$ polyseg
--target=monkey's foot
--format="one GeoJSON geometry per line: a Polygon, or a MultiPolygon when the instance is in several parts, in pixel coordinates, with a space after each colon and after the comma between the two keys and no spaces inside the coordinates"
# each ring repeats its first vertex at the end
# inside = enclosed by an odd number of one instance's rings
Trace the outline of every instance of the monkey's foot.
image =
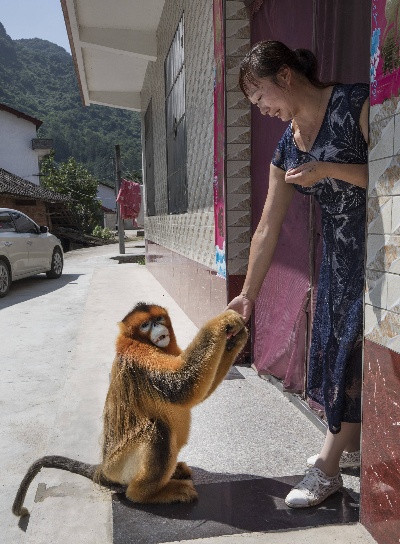
{"type": "Polygon", "coordinates": [[[158,504],[162,503],[166,504],[171,503],[182,503],[191,502],[197,499],[198,495],[191,480],[179,480],[171,479],[167,484],[167,485],[151,496],[147,495],[134,486],[129,486],[126,493],[126,497],[136,503],[149,504],[158,504]]]}
{"type": "Polygon", "coordinates": [[[178,462],[174,473],[172,476],[172,479],[191,479],[192,475],[192,471],[187,465],[185,462],[178,462]]]}

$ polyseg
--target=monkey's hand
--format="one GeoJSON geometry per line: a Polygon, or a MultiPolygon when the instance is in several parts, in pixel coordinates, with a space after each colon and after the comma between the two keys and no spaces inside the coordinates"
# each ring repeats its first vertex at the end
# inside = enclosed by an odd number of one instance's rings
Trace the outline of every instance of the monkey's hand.
{"type": "Polygon", "coordinates": [[[218,323],[221,336],[223,340],[223,351],[217,364],[216,372],[212,382],[204,398],[210,396],[224,378],[237,357],[247,342],[248,334],[243,318],[236,311],[229,309],[224,312],[215,318],[215,322],[218,323]]]}
{"type": "Polygon", "coordinates": [[[231,314],[227,318],[227,322],[225,328],[227,334],[226,349],[228,351],[232,350],[237,344],[247,340],[247,330],[243,318],[236,311],[232,310],[228,310],[224,313],[231,314]]]}

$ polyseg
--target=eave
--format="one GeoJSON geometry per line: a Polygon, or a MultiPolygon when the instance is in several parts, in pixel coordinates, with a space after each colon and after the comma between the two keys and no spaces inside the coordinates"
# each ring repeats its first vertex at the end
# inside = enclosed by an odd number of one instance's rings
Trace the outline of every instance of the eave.
{"type": "Polygon", "coordinates": [[[61,0],[64,17],[81,94],[84,105],[97,104],[137,111],[141,109],[140,95],[148,64],[157,59],[157,42],[156,33],[164,6],[165,0],[129,0],[113,0],[61,0]]]}

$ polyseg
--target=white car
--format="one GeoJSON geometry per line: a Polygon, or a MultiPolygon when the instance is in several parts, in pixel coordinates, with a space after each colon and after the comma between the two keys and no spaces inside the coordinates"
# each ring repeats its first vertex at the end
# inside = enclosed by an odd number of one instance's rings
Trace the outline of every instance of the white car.
{"type": "Polygon", "coordinates": [[[63,253],[60,240],[55,236],[49,233],[48,227],[39,226],[26,215],[16,210],[5,208],[0,208],[0,297],[4,297],[8,292],[13,281],[45,272],[48,278],[60,278],[63,268],[63,253]]]}

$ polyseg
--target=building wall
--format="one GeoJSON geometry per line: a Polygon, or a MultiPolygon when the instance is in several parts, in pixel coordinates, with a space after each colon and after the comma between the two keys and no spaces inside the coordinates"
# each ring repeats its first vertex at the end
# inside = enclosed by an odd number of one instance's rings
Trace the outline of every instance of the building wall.
{"type": "Polygon", "coordinates": [[[400,169],[400,51],[397,45],[398,21],[400,1],[372,0],[371,77],[370,139],[366,270],[364,372],[362,451],[361,482],[361,521],[380,544],[399,543],[400,529],[400,457],[399,453],[400,433],[400,169]]]}
{"type": "Polygon", "coordinates": [[[33,123],[8,112],[0,110],[0,167],[22,178],[39,185],[39,179],[38,175],[39,171],[38,159],[39,155],[37,151],[33,150],[31,140],[37,138],[36,127],[33,123]]]}
{"type": "Polygon", "coordinates": [[[143,116],[152,98],[153,118],[154,161],[156,216],[145,217],[145,231],[147,239],[212,269],[215,267],[213,200],[213,19],[212,2],[205,0],[192,1],[188,0],[166,0],[157,35],[158,41],[158,60],[149,65],[141,95],[143,116]],[[185,19],[185,52],[187,148],[188,213],[168,216],[167,189],[167,173],[165,109],[164,62],[183,11],[185,19]]]}
{"type": "Polygon", "coordinates": [[[400,100],[397,95],[371,107],[370,114],[370,136],[366,278],[364,374],[362,464],[361,475],[361,521],[380,544],[398,544],[400,532],[400,458],[399,453],[400,433],[400,181],[400,100]]]}
{"type": "Polygon", "coordinates": [[[150,270],[181,306],[196,325],[201,326],[206,320],[226,307],[226,281],[216,276],[215,249],[213,181],[214,169],[214,106],[213,102],[214,74],[213,1],[166,0],[157,35],[158,43],[158,60],[149,65],[142,92],[142,127],[144,127],[144,115],[149,104],[152,99],[155,194],[156,215],[144,218],[145,228],[147,265],[150,270]],[[164,69],[164,62],[182,14],[184,12],[185,36],[185,70],[187,154],[188,213],[168,215],[164,69]]]}
{"type": "Polygon", "coordinates": [[[372,106],[370,112],[370,142],[369,165],[367,266],[367,289],[365,313],[365,337],[400,354],[400,180],[400,98],[396,97],[387,100],[383,103],[372,106]]]}
{"type": "Polygon", "coordinates": [[[48,226],[51,231],[52,228],[51,217],[48,213],[47,206],[45,202],[41,200],[34,200],[21,197],[17,198],[13,196],[5,195],[0,195],[0,207],[15,209],[27,215],[40,226],[48,226]]]}
{"type": "Polygon", "coordinates": [[[251,230],[251,196],[250,173],[251,147],[251,120],[250,103],[244,96],[238,84],[239,66],[242,59],[250,48],[250,23],[248,14],[242,1],[228,0],[225,2],[226,12],[226,83],[227,131],[226,135],[227,143],[227,232],[227,268],[229,276],[229,298],[236,296],[241,289],[247,269],[251,230]]]}
{"type": "Polygon", "coordinates": [[[106,185],[100,184],[99,183],[97,191],[97,197],[102,203],[102,205],[112,210],[116,210],[116,198],[114,189],[106,185]]]}
{"type": "Polygon", "coordinates": [[[168,292],[172,293],[175,299],[189,318],[198,326],[202,325],[205,321],[222,311],[226,306],[226,281],[216,276],[216,271],[169,249],[146,240],[146,248],[147,266],[168,292]]]}
{"type": "Polygon", "coordinates": [[[227,114],[226,201],[227,281],[216,276],[213,185],[214,167],[214,47],[213,2],[202,0],[195,2],[166,0],[158,32],[158,60],[149,67],[142,92],[142,106],[143,116],[152,98],[156,216],[145,218],[145,233],[147,241],[148,265],[153,274],[159,279],[198,325],[224,308],[228,300],[240,292],[246,270],[250,238],[250,105],[245,101],[237,83],[240,60],[249,47],[250,32],[247,12],[241,1],[227,0],[225,4],[226,30],[226,110],[227,114]],[[185,53],[187,141],[188,213],[168,216],[166,174],[164,61],[183,11],[185,18],[185,53]],[[168,264],[167,268],[162,266],[163,258],[168,264]],[[187,276],[181,273],[182,267],[187,271],[187,276]]]}

